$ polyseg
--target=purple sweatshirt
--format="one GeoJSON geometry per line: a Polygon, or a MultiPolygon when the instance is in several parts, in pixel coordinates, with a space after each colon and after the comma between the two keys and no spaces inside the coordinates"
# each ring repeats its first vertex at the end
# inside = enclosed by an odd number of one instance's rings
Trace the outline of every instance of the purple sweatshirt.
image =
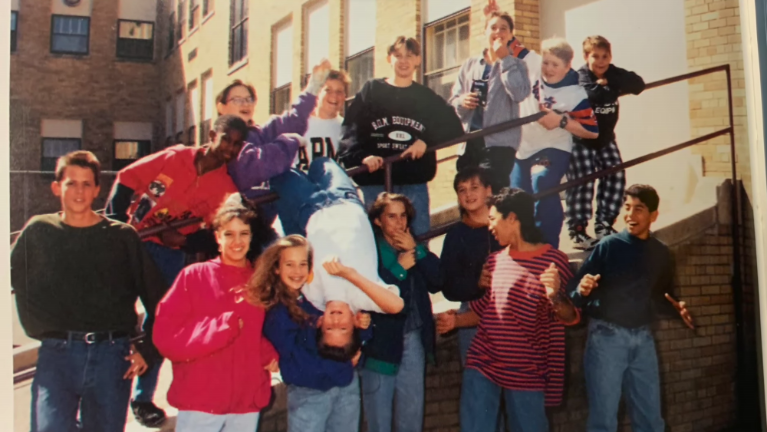
{"type": "Polygon", "coordinates": [[[299,140],[282,135],[288,133],[295,133],[302,136],[306,131],[308,119],[316,105],[317,97],[309,92],[303,92],[289,110],[279,116],[273,116],[261,127],[255,126],[250,128],[246,141],[238,157],[228,164],[228,172],[241,193],[250,199],[267,194],[270,190],[267,181],[271,178],[281,174],[290,169],[295,158],[299,147],[299,140]]]}

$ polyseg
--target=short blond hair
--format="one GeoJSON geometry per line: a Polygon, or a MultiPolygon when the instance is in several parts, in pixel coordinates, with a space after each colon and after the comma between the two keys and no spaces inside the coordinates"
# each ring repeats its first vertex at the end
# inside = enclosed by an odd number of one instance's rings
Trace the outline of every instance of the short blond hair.
{"type": "Polygon", "coordinates": [[[570,63],[574,56],[574,52],[572,48],[566,40],[562,38],[551,38],[544,40],[541,44],[541,53],[544,54],[548,53],[557,57],[566,63],[570,63]]]}

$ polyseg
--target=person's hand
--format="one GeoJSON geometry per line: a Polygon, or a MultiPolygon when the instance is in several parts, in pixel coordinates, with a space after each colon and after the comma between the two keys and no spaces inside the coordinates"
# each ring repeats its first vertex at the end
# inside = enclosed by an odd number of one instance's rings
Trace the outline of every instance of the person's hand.
{"type": "Polygon", "coordinates": [[[393,238],[394,242],[393,246],[397,249],[401,251],[408,251],[412,250],[416,248],[416,243],[408,228],[405,231],[395,234],[393,238]]]}
{"type": "Polygon", "coordinates": [[[596,81],[596,82],[598,85],[605,86],[609,83],[608,82],[606,78],[601,78],[596,81]]]}
{"type": "Polygon", "coordinates": [[[492,275],[489,268],[489,264],[486,262],[483,267],[478,283],[478,287],[483,289],[487,289],[491,288],[492,280],[492,275]]]}
{"type": "Polygon", "coordinates": [[[372,173],[378,170],[383,166],[384,162],[382,157],[376,156],[369,156],[363,159],[362,163],[367,166],[370,173],[372,173]]]}
{"type": "Polygon", "coordinates": [[[181,233],[175,229],[166,229],[158,234],[161,241],[164,245],[170,248],[178,248],[184,246],[186,243],[186,236],[181,233]]]}
{"type": "Polygon", "coordinates": [[[313,95],[317,95],[322,87],[323,87],[332,68],[332,66],[327,58],[323,58],[320,63],[314,66],[306,86],[305,90],[313,95]]]}
{"type": "Polygon", "coordinates": [[[365,312],[359,311],[355,316],[355,327],[363,330],[369,328],[371,322],[371,318],[370,314],[365,312]]]}
{"type": "Polygon", "coordinates": [[[679,313],[686,325],[691,329],[695,329],[692,318],[689,312],[686,307],[686,303],[683,301],[678,302],[673,299],[667,292],[665,296],[668,301],[672,303],[672,304],[676,309],[679,313]]]}
{"type": "Polygon", "coordinates": [[[416,263],[415,252],[414,250],[411,250],[400,253],[398,257],[398,262],[406,271],[413,267],[416,263]]]}
{"type": "Polygon", "coordinates": [[[400,157],[403,159],[409,156],[410,158],[414,160],[418,159],[422,157],[426,151],[427,147],[423,141],[419,139],[403,152],[400,157]]]}
{"type": "Polygon", "coordinates": [[[457,314],[456,310],[450,310],[443,313],[437,314],[436,319],[436,327],[437,333],[441,335],[449,332],[456,328],[456,320],[457,314]]]}
{"type": "Polygon", "coordinates": [[[548,130],[552,130],[558,128],[562,119],[562,115],[558,114],[551,110],[541,106],[541,111],[546,112],[546,115],[537,120],[539,124],[548,130]]]}
{"type": "Polygon", "coordinates": [[[506,43],[500,39],[495,39],[492,44],[492,48],[495,54],[498,59],[502,59],[510,55],[510,51],[508,47],[507,43],[506,43]]]}
{"type": "Polygon", "coordinates": [[[285,133],[281,136],[297,141],[299,145],[299,147],[307,147],[309,143],[308,144],[308,140],[304,137],[296,133],[285,133]]]}
{"type": "Polygon", "coordinates": [[[592,290],[598,287],[598,282],[601,276],[599,274],[595,275],[586,274],[581,280],[578,286],[578,292],[581,296],[585,297],[589,296],[592,290]]]}
{"type": "Polygon", "coordinates": [[[329,72],[332,70],[332,66],[330,62],[327,58],[324,58],[319,61],[321,62],[314,66],[313,65],[312,74],[320,74],[324,72],[329,72]]]}
{"type": "Polygon", "coordinates": [[[472,93],[466,93],[460,96],[460,102],[461,106],[467,109],[473,110],[479,106],[479,97],[476,93],[470,92],[472,93]]]}
{"type": "Polygon", "coordinates": [[[544,285],[546,292],[546,296],[552,301],[557,295],[559,291],[560,287],[560,278],[559,271],[555,264],[552,262],[548,268],[543,272],[541,273],[540,278],[541,283],[544,285]]]}
{"type": "Polygon", "coordinates": [[[278,362],[276,359],[272,359],[270,363],[264,367],[264,369],[272,373],[277,373],[280,371],[278,362]]]}
{"type": "Polygon", "coordinates": [[[483,8],[483,13],[486,19],[492,12],[498,11],[499,9],[497,2],[497,0],[488,0],[488,4],[483,8]]]}
{"type": "Polygon", "coordinates": [[[147,370],[148,366],[146,362],[140,353],[136,350],[134,345],[131,345],[130,350],[130,354],[124,359],[132,363],[126,372],[123,377],[123,379],[132,379],[143,374],[147,370]]]}
{"type": "Polygon", "coordinates": [[[361,357],[361,350],[362,349],[358,350],[356,354],[351,360],[352,366],[355,367],[357,366],[361,357]]]}
{"type": "Polygon", "coordinates": [[[351,268],[340,263],[338,257],[332,256],[325,260],[322,265],[328,273],[333,276],[337,276],[345,278],[348,278],[349,275],[355,271],[351,268]]]}

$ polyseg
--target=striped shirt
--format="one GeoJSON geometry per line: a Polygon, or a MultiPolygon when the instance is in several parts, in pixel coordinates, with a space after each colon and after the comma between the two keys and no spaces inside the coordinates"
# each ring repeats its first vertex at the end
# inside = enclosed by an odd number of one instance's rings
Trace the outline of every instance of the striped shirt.
{"type": "Polygon", "coordinates": [[[479,371],[495,384],[505,389],[529,391],[545,391],[546,406],[555,406],[561,404],[564,382],[565,350],[564,325],[556,316],[539,277],[553,262],[560,271],[560,289],[562,293],[572,275],[568,265],[568,256],[546,244],[533,252],[511,251],[507,248],[490,255],[488,261],[492,274],[492,284],[483,297],[471,303],[472,310],[479,315],[480,319],[477,332],[468,351],[466,366],[479,371]]]}

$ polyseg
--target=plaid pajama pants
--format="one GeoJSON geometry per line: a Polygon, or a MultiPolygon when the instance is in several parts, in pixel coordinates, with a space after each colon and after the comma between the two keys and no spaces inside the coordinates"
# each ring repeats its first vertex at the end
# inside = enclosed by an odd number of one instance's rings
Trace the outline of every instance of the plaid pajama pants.
{"type": "MultiPolygon", "coordinates": [[[[601,149],[594,150],[577,143],[573,146],[570,165],[567,175],[567,180],[570,181],[622,163],[622,159],[617,145],[614,141],[601,149]]],[[[612,225],[620,213],[623,202],[623,196],[625,188],[625,170],[600,178],[597,194],[597,208],[596,219],[597,223],[612,225]]],[[[592,209],[595,181],[593,181],[566,190],[566,213],[569,227],[581,226],[586,227],[592,216],[592,209]]]]}

